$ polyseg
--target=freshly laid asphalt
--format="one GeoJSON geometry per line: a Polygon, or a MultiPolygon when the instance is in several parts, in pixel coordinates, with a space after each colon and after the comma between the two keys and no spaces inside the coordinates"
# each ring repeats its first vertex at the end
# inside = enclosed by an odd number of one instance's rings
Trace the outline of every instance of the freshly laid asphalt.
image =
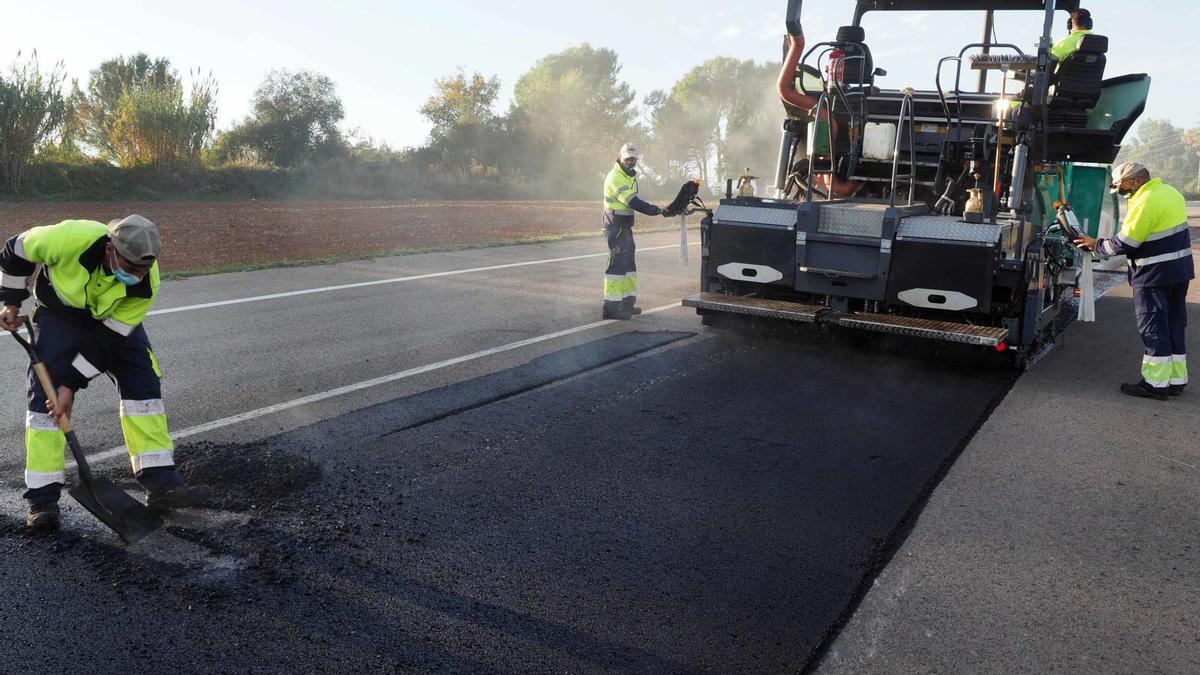
{"type": "MultiPolygon", "coordinates": [[[[1072,326],[1059,349],[1022,378],[984,424],[928,502],[913,530],[819,664],[826,673],[965,672],[1200,673],[1200,520],[1195,516],[1200,497],[1200,397],[1194,381],[1183,395],[1164,402],[1132,399],[1118,393],[1118,384],[1137,380],[1142,353],[1129,286],[1123,284],[1097,304],[1097,322],[1072,326]]],[[[1200,288],[1193,282],[1189,299],[1189,326],[1200,325],[1200,288]]],[[[1200,261],[1200,229],[1192,228],[1194,256],[1200,261]]]]}
{"type": "Polygon", "coordinates": [[[156,668],[196,662],[211,670],[255,669],[558,671],[653,670],[796,670],[802,668],[841,616],[913,503],[1012,380],[1004,371],[973,373],[839,347],[720,336],[690,341],[684,332],[621,334],[469,382],[378,405],[247,446],[197,446],[183,462],[184,470],[218,488],[218,506],[249,519],[213,529],[171,525],[163,535],[196,542],[221,560],[177,564],[66,533],[57,537],[0,537],[8,579],[28,597],[0,611],[5,626],[38,626],[0,647],[6,660],[21,658],[34,670],[60,669],[73,660],[69,649],[35,650],[48,631],[87,630],[87,660],[100,668],[156,668]],[[478,397],[536,386],[544,368],[568,379],[488,403],[478,397]],[[600,366],[622,352],[640,357],[600,366]],[[248,486],[258,499],[248,502],[239,491],[248,486]]]}
{"type": "MultiPolygon", "coordinates": [[[[66,500],[64,530],[54,535],[27,535],[21,522],[19,357],[3,356],[13,384],[2,400],[14,417],[0,429],[9,440],[0,526],[1,662],[20,670],[240,672],[384,672],[440,670],[482,672],[741,671],[790,672],[813,666],[851,616],[910,529],[935,485],[1013,385],[1014,374],[955,354],[906,353],[804,331],[748,334],[702,327],[690,311],[678,308],[597,326],[276,413],[255,416],[182,441],[178,457],[185,475],[215,487],[214,508],[178,512],[161,533],[127,548],[66,500]]],[[[151,337],[167,366],[166,397],[175,429],[596,321],[602,257],[167,314],[150,318],[151,337]]],[[[599,239],[183,280],[165,285],[163,308],[271,292],[595,252],[599,239]]],[[[671,249],[639,254],[645,308],[669,305],[695,288],[697,250],[688,269],[679,266],[671,249]]],[[[98,450],[119,444],[110,384],[82,398],[74,420],[87,445],[98,450]]],[[[122,462],[109,460],[98,469],[131,488],[122,462]]],[[[640,248],[673,241],[670,235],[639,239],[640,248]]]]}

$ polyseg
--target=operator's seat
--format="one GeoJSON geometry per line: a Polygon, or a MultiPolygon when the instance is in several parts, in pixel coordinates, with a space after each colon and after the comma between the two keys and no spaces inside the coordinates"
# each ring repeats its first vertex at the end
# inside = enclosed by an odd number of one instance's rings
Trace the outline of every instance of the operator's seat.
{"type": "MultiPolygon", "coordinates": [[[[865,123],[867,98],[873,91],[874,66],[871,52],[864,42],[865,32],[861,26],[843,26],[838,29],[834,43],[835,54],[831,54],[828,69],[828,76],[839,80],[841,96],[831,97],[830,102],[833,115],[837,121],[837,132],[834,138],[835,153],[842,159],[851,151],[851,121],[856,120],[858,125],[865,123]],[[834,59],[841,59],[836,64],[834,59]]],[[[861,137],[861,131],[854,135],[861,137]]]]}
{"type": "Polygon", "coordinates": [[[1051,79],[1053,93],[1049,105],[1049,122],[1051,126],[1083,128],[1087,126],[1089,109],[1094,107],[1101,93],[1108,41],[1106,36],[1091,34],[1083,37],[1078,50],[1062,61],[1051,79]]]}
{"type": "Polygon", "coordinates": [[[861,26],[843,26],[838,29],[835,41],[839,50],[847,57],[842,66],[842,80],[845,91],[862,94],[869,93],[873,85],[874,71],[873,59],[869,47],[864,43],[865,31],[861,26]]]}

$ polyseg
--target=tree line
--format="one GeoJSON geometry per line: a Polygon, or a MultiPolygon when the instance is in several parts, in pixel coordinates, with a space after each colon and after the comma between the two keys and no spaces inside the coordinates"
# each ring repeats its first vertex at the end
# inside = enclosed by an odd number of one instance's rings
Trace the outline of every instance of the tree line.
{"type": "Polygon", "coordinates": [[[310,180],[322,175],[364,174],[408,190],[454,185],[463,196],[478,188],[490,196],[590,198],[624,141],[642,143],[650,182],[666,185],[690,176],[714,182],[749,165],[769,173],[782,115],[772,93],[777,66],[721,57],[701,63],[668,90],[654,91],[641,99],[620,76],[621,66],[615,51],[582,44],[542,58],[516,80],[508,109],[501,109],[499,78],[460,69],[434,81],[432,94],[418,109],[432,126],[428,140],[420,147],[393,149],[345,126],[345,109],[331,78],[311,71],[272,70],[253,94],[249,116],[227,129],[216,130],[218,84],[210,74],[191,72],[188,86],[168,59],[139,54],[109,59],[66,90],[62,64],[43,69],[35,54],[18,60],[0,78],[0,190],[9,193],[44,193],[55,176],[71,175],[73,167],[94,167],[105,181],[121,177],[120,168],[147,179],[166,174],[228,170],[306,173],[310,180]]]}
{"type": "MultiPolygon", "coordinates": [[[[18,58],[0,77],[0,193],[79,197],[80,185],[119,186],[106,194],[117,197],[145,196],[135,190],[187,192],[202,186],[204,192],[268,196],[383,197],[472,196],[530,198],[593,198],[621,143],[632,139],[643,146],[647,184],[667,188],[694,177],[716,186],[749,167],[760,176],[772,175],[783,113],[774,91],[779,64],[715,57],[695,66],[668,89],[656,90],[641,97],[620,77],[621,65],[615,51],[583,44],[543,57],[517,79],[507,109],[501,109],[499,78],[461,69],[437,79],[419,111],[432,127],[427,141],[419,147],[393,149],[345,126],[346,111],[330,77],[310,71],[271,70],[252,95],[250,115],[226,129],[216,129],[218,84],[209,72],[191,71],[186,83],[168,59],[139,54],[109,59],[90,72],[86,82],[66,84],[63,66],[42,67],[35,54],[18,58]]],[[[1144,160],[1169,182],[1196,190],[1200,129],[1185,132],[1161,120],[1145,122],[1122,156],[1144,160]]]]}
{"type": "Polygon", "coordinates": [[[1174,186],[1192,199],[1200,199],[1200,127],[1185,130],[1174,126],[1169,120],[1151,119],[1140,123],[1135,138],[1125,140],[1117,162],[1134,161],[1147,165],[1153,175],[1174,186]]]}

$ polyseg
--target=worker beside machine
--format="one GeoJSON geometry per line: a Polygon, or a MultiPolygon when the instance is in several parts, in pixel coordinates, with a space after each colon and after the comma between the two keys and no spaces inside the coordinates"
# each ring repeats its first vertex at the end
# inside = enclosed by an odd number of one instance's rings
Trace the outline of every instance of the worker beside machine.
{"type": "Polygon", "coordinates": [[[627,320],[643,311],[636,305],[637,277],[635,254],[635,244],[632,231],[635,211],[652,216],[661,215],[662,209],[639,198],[636,166],[639,160],[638,148],[632,143],[627,143],[621,148],[616,162],[604,181],[604,209],[603,216],[604,230],[609,250],[608,266],[605,272],[603,312],[603,319],[627,320]]]}
{"type": "Polygon", "coordinates": [[[1147,167],[1135,162],[1127,162],[1113,168],[1111,189],[1129,200],[1127,214],[1119,234],[1109,239],[1095,239],[1085,234],[1074,241],[1083,249],[1096,251],[1106,256],[1126,255],[1129,267],[1129,282],[1133,291],[1138,329],[1145,346],[1140,382],[1121,384],[1120,391],[1126,395],[1164,400],[1170,395],[1181,395],[1188,381],[1185,340],[1187,313],[1187,293],[1190,281],[1195,276],[1185,199],[1176,189],[1151,176],[1147,167]]]}

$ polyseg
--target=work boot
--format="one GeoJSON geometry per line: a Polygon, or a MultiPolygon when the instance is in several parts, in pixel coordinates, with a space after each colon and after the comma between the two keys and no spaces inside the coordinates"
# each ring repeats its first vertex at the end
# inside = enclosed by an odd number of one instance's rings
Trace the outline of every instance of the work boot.
{"type": "Polygon", "coordinates": [[[57,502],[50,502],[52,503],[32,504],[26,519],[27,527],[31,529],[43,531],[50,531],[58,529],[60,522],[60,510],[57,502]]]}
{"type": "Polygon", "coordinates": [[[1171,396],[1181,396],[1186,385],[1169,385],[1168,390],[1168,394],[1171,396]]]}
{"type": "Polygon", "coordinates": [[[643,312],[642,308],[636,306],[632,306],[626,309],[631,316],[641,315],[643,312]]]}
{"type": "Polygon", "coordinates": [[[161,513],[177,508],[201,506],[206,502],[211,492],[210,488],[206,485],[180,485],[166,490],[147,493],[147,507],[156,512],[161,513]]]}
{"type": "Polygon", "coordinates": [[[632,318],[632,314],[624,308],[623,307],[611,310],[606,307],[603,311],[603,318],[606,320],[628,320],[632,318]]]}
{"type": "Polygon", "coordinates": [[[1120,387],[1120,392],[1125,395],[1162,401],[1167,400],[1168,396],[1165,387],[1161,391],[1148,385],[1144,381],[1139,383],[1123,383],[1120,387]]]}

